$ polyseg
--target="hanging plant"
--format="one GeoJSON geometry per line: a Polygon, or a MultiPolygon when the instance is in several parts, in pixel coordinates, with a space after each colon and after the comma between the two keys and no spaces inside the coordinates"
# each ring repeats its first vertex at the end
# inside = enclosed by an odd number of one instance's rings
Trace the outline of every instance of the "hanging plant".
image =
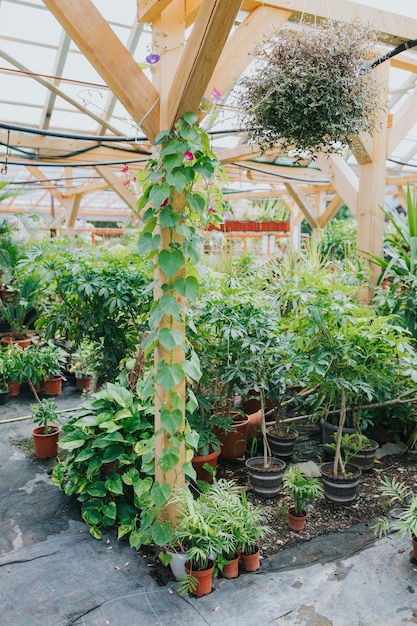
{"type": "Polygon", "coordinates": [[[256,51],[256,63],[239,83],[235,91],[235,99],[240,112],[240,121],[248,130],[248,142],[259,144],[263,150],[280,146],[285,154],[294,149],[294,154],[307,154],[313,157],[321,152],[336,152],[349,142],[352,135],[373,131],[381,108],[380,86],[377,78],[372,72],[370,65],[376,55],[374,47],[376,39],[373,29],[356,21],[350,24],[329,21],[315,27],[295,30],[283,29],[264,41],[262,47],[256,51]]]}

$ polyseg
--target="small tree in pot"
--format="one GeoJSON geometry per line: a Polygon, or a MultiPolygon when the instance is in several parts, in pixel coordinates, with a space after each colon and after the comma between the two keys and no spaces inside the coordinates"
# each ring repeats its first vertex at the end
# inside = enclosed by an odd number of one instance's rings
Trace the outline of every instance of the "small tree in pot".
{"type": "Polygon", "coordinates": [[[31,406],[31,416],[34,423],[39,425],[32,430],[34,442],[35,453],[38,458],[49,458],[57,455],[58,451],[58,441],[60,430],[56,424],[58,420],[57,405],[51,398],[44,399],[31,406]]]}
{"type": "Polygon", "coordinates": [[[289,510],[289,525],[292,530],[302,530],[304,527],[308,510],[311,506],[310,501],[324,497],[323,488],[317,477],[307,476],[303,474],[299,468],[289,467],[283,477],[283,485],[284,489],[291,493],[293,498],[293,505],[289,510]],[[292,522],[293,517],[300,519],[299,524],[292,522]]]}

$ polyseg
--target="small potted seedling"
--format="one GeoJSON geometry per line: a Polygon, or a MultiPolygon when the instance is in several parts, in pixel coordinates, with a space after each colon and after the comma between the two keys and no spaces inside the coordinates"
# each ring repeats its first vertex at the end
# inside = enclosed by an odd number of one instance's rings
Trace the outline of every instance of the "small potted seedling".
{"type": "Polygon", "coordinates": [[[55,402],[50,397],[42,400],[31,406],[31,416],[32,420],[37,426],[32,431],[35,454],[38,458],[49,458],[57,455],[58,451],[58,441],[60,429],[56,424],[58,420],[58,416],[57,412],[58,408],[55,402]]]}
{"type": "Polygon", "coordinates": [[[296,531],[303,530],[306,522],[308,512],[312,507],[311,500],[325,497],[324,496],[323,488],[318,478],[309,476],[302,473],[300,468],[290,467],[283,477],[283,487],[292,494],[293,500],[293,506],[288,509],[288,521],[290,529],[296,531]]]}

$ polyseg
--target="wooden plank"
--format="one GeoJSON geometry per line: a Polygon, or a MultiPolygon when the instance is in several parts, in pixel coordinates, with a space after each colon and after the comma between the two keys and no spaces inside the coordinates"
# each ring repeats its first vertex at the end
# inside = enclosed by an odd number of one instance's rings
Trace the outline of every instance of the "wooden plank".
{"type": "MultiPolygon", "coordinates": [[[[386,166],[388,139],[388,123],[386,113],[381,113],[379,132],[373,135],[373,159],[371,164],[359,165],[359,188],[357,212],[356,216],[358,221],[357,250],[368,252],[375,256],[382,257],[383,245],[384,215],[380,207],[384,205],[386,166]]],[[[383,64],[376,69],[381,82],[385,89],[386,101],[388,97],[389,65],[383,64]]],[[[372,280],[375,284],[380,272],[380,268],[366,261],[371,273],[372,280]]],[[[365,289],[360,295],[362,299],[368,301],[372,296],[372,290],[365,289]]]]}
{"type": "Polygon", "coordinates": [[[247,16],[234,32],[225,45],[205,93],[205,97],[210,101],[211,92],[214,86],[222,95],[228,91],[253,59],[253,51],[262,40],[263,36],[267,36],[276,30],[279,30],[291,15],[291,11],[282,11],[266,6],[261,6],[247,16]]]}
{"type": "Polygon", "coordinates": [[[134,213],[137,212],[136,207],[136,199],[133,193],[129,189],[124,186],[122,181],[120,177],[113,173],[111,169],[108,167],[97,166],[95,169],[115,192],[121,199],[134,213]]]}
{"type": "Polygon", "coordinates": [[[201,7],[186,46],[172,84],[168,99],[168,113],[169,127],[187,111],[197,112],[203,96],[241,5],[241,0],[205,0],[201,7]]]}
{"type": "Polygon", "coordinates": [[[391,155],[400,143],[406,136],[416,123],[417,95],[417,87],[407,98],[405,101],[393,116],[393,123],[389,133],[388,154],[391,155]]]}
{"type": "Polygon", "coordinates": [[[316,159],[317,164],[321,170],[329,179],[334,188],[344,201],[354,215],[356,215],[358,202],[359,181],[358,178],[350,167],[342,157],[338,155],[333,154],[326,156],[321,156],[316,159]]]}
{"type": "Polygon", "coordinates": [[[66,228],[69,236],[72,236],[74,227],[78,216],[79,211],[82,198],[82,194],[77,194],[72,197],[71,203],[70,210],[66,212],[66,228]]]}
{"type": "Polygon", "coordinates": [[[44,0],[44,3],[87,58],[128,112],[152,143],[159,130],[159,95],[140,67],[90,0],[44,0]]]}
{"type": "Polygon", "coordinates": [[[155,20],[159,18],[161,14],[169,5],[172,0],[137,0],[137,21],[141,23],[151,23],[155,20]]]}
{"type": "Polygon", "coordinates": [[[317,220],[320,228],[324,228],[325,225],[335,216],[342,206],[343,206],[344,202],[341,196],[337,194],[329,203],[322,214],[317,220]]]}
{"type": "Polygon", "coordinates": [[[304,216],[307,220],[313,229],[318,228],[318,224],[317,219],[314,208],[306,197],[303,192],[299,186],[293,183],[285,183],[285,186],[290,196],[301,210],[304,216]]]}
{"type": "Polygon", "coordinates": [[[395,46],[405,41],[415,39],[417,30],[417,20],[409,16],[403,16],[392,12],[374,8],[349,0],[337,0],[337,2],[330,2],[326,0],[269,0],[256,2],[252,0],[248,3],[243,2],[243,8],[253,8],[260,5],[264,5],[295,12],[291,19],[298,21],[302,18],[304,23],[312,23],[319,22],[321,18],[339,20],[350,23],[357,19],[370,24],[380,33],[384,42],[395,46]]]}
{"type": "Polygon", "coordinates": [[[169,111],[169,93],[172,86],[172,82],[184,51],[183,43],[185,38],[184,0],[172,0],[170,4],[152,24],[152,31],[154,43],[152,51],[161,57],[159,62],[154,68],[152,79],[155,86],[160,95],[160,129],[170,128],[169,111]],[[163,55],[162,43],[166,51],[163,55]],[[159,33],[165,33],[162,39],[159,33]]]}

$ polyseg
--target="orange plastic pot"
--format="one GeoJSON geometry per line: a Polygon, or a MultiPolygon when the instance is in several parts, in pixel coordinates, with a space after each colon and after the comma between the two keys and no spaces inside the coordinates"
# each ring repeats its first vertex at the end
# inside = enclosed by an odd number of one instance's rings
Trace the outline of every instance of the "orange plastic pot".
{"type": "Polygon", "coordinates": [[[16,397],[19,395],[20,391],[20,383],[17,381],[12,381],[8,383],[8,389],[9,397],[16,397]]]}
{"type": "Polygon", "coordinates": [[[192,460],[192,465],[196,472],[197,478],[198,480],[202,480],[210,484],[212,483],[213,479],[212,475],[203,467],[207,463],[216,469],[220,450],[218,451],[212,451],[209,455],[205,456],[194,456],[192,460]]]}
{"type": "Polygon", "coordinates": [[[62,393],[62,377],[60,376],[44,380],[43,385],[43,390],[47,396],[54,396],[58,395],[62,393]]]}
{"type": "Polygon", "coordinates": [[[288,520],[289,528],[294,531],[298,532],[303,530],[305,526],[307,517],[306,515],[300,516],[295,515],[294,510],[292,507],[288,510],[288,520]]]}
{"type": "Polygon", "coordinates": [[[223,566],[222,573],[222,577],[228,579],[233,579],[238,577],[239,573],[239,564],[240,558],[241,557],[237,556],[233,559],[223,566]]]}
{"type": "Polygon", "coordinates": [[[57,456],[58,452],[58,441],[60,430],[58,426],[51,427],[53,432],[47,433],[44,432],[45,428],[44,426],[33,428],[32,433],[33,438],[35,455],[42,459],[57,456]]]}
{"type": "Polygon", "coordinates": [[[248,573],[258,571],[260,567],[260,552],[258,547],[255,553],[251,554],[247,554],[241,553],[241,559],[243,570],[248,573]]]}
{"type": "Polygon", "coordinates": [[[211,561],[209,561],[210,567],[206,570],[196,570],[192,568],[192,564],[190,562],[186,562],[185,566],[185,570],[187,575],[192,575],[197,581],[196,587],[192,592],[194,596],[200,597],[206,595],[210,593],[212,589],[212,585],[214,568],[214,563],[211,561]]]}

